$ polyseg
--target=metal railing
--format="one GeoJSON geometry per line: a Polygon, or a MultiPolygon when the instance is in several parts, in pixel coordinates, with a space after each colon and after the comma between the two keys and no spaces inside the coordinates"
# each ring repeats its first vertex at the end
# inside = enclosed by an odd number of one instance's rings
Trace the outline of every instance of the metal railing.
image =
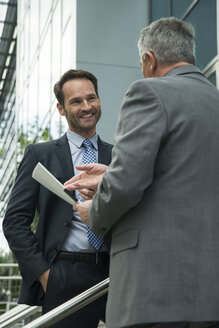
{"type": "Polygon", "coordinates": [[[49,327],[53,324],[59,321],[87,305],[108,292],[109,282],[109,277],[101,282],[95,285],[89,289],[59,306],[47,313],[28,324],[23,327],[25,328],[44,328],[49,327]]]}
{"type": "Polygon", "coordinates": [[[27,318],[41,310],[42,309],[38,306],[31,306],[22,304],[17,306],[0,316],[0,327],[3,328],[9,328],[11,327],[18,322],[27,318]]]}
{"type": "MultiPolygon", "coordinates": [[[[24,326],[24,328],[44,328],[49,327],[53,324],[59,321],[87,305],[108,292],[109,282],[109,277],[101,282],[95,285],[89,289],[75,297],[36,319],[30,323],[24,326]]],[[[20,305],[17,308],[17,314],[15,309],[10,310],[11,312],[7,319],[6,313],[0,317],[1,328],[7,328],[12,327],[12,325],[25,318],[36,312],[40,308],[36,306],[32,307],[25,305],[24,304],[22,309],[20,305]],[[1,320],[3,316],[3,322],[1,320]]]]}
{"type": "MultiPolygon", "coordinates": [[[[19,275],[13,275],[9,276],[0,276],[0,280],[20,280],[23,278],[19,275]]],[[[18,266],[18,264],[16,263],[0,263],[0,268],[2,267],[17,268],[18,266]]]]}
{"type": "Polygon", "coordinates": [[[5,312],[8,312],[12,307],[17,306],[17,298],[19,294],[20,284],[22,278],[21,277],[18,272],[18,264],[16,263],[0,263],[0,268],[1,272],[0,279],[0,310],[1,314],[5,312]]]}

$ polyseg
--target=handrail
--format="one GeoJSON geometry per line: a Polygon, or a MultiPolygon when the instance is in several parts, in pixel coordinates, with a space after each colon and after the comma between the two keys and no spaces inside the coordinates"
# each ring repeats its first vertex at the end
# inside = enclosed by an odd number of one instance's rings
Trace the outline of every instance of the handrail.
{"type": "MultiPolygon", "coordinates": [[[[19,275],[16,275],[12,276],[0,276],[0,280],[20,280],[23,278],[19,275]]],[[[14,268],[18,267],[18,264],[16,263],[0,263],[0,267],[5,267],[14,268]]]]}
{"type": "Polygon", "coordinates": [[[0,280],[22,280],[22,277],[17,275],[15,276],[0,276],[0,280]]]}
{"type": "Polygon", "coordinates": [[[24,304],[17,306],[11,310],[7,312],[0,317],[0,320],[1,328],[9,328],[13,325],[18,322],[22,319],[24,319],[34,314],[40,310],[40,306],[36,306],[22,305],[24,304]]]}
{"type": "Polygon", "coordinates": [[[25,309],[29,307],[29,305],[27,305],[21,304],[16,306],[10,310],[6,312],[0,316],[0,324],[4,322],[10,318],[18,313],[22,312],[25,309]]]}
{"type": "Polygon", "coordinates": [[[64,303],[47,313],[36,319],[30,323],[24,326],[24,328],[46,328],[75,312],[98,298],[108,292],[109,278],[108,278],[95,285],[89,289],[75,297],[64,303]]]}
{"type": "Polygon", "coordinates": [[[18,267],[18,264],[16,263],[0,263],[0,267],[18,267]]]}

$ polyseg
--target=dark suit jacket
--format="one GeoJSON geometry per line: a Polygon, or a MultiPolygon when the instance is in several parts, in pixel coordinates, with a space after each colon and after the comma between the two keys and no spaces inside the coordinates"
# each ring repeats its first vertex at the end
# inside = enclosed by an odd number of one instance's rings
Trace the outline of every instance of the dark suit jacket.
{"type": "Polygon", "coordinates": [[[189,321],[219,321],[219,139],[219,92],[203,75],[196,67],[189,65],[173,69],[166,77],[142,79],[132,84],[125,95],[121,109],[115,140],[115,146],[113,150],[112,161],[95,196],[89,211],[89,221],[93,232],[101,237],[112,228],[110,268],[110,286],[107,306],[106,323],[108,328],[123,327],[152,322],[189,321]]]}
{"type": "MultiPolygon", "coordinates": [[[[40,161],[62,184],[74,175],[73,165],[68,142],[65,134],[59,139],[52,141],[36,144],[32,144],[27,147],[22,161],[19,167],[15,183],[8,205],[5,217],[3,223],[4,232],[10,247],[17,259],[23,279],[19,302],[32,305],[39,304],[43,294],[41,286],[38,280],[38,276],[47,269],[54,260],[66,236],[72,217],[72,206],[42,186],[32,178],[32,172],[36,164],[40,161]],[[31,231],[30,226],[33,221],[36,209],[39,215],[39,220],[35,234],[31,231]]],[[[99,137],[98,142],[98,153],[99,163],[108,165],[111,160],[111,155],[112,145],[104,142],[99,137]]]]}

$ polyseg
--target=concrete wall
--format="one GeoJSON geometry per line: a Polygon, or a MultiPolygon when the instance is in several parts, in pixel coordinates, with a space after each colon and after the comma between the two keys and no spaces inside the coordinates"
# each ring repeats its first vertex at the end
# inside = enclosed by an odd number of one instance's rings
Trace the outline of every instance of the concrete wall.
{"type": "Polygon", "coordinates": [[[103,139],[110,142],[113,142],[120,106],[124,95],[129,85],[136,80],[142,78],[138,53],[137,44],[141,29],[146,26],[147,14],[147,1],[143,0],[134,1],[132,0],[78,0],[77,5],[77,68],[85,69],[93,73],[97,76],[99,84],[99,90],[102,106],[102,118],[98,125],[97,131],[103,139]]]}

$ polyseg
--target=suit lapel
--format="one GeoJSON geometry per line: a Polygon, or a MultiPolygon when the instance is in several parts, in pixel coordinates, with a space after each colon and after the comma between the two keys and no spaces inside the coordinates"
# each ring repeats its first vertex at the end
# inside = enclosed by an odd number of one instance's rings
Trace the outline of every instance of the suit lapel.
{"type": "MultiPolygon", "coordinates": [[[[66,134],[57,140],[55,144],[55,151],[61,167],[62,167],[63,174],[65,181],[71,178],[74,174],[74,170],[69,146],[66,134]]],[[[111,161],[111,154],[112,146],[104,142],[98,136],[98,162],[102,164],[108,165],[111,161]]]]}
{"type": "Polygon", "coordinates": [[[102,164],[109,165],[109,164],[111,161],[111,153],[112,147],[109,145],[105,143],[98,137],[98,162],[102,164]]]}
{"type": "Polygon", "coordinates": [[[69,179],[74,175],[74,171],[72,161],[69,145],[67,139],[66,134],[61,137],[62,138],[57,139],[57,140],[55,144],[55,151],[58,159],[62,168],[63,174],[65,181],[69,179]]]}

